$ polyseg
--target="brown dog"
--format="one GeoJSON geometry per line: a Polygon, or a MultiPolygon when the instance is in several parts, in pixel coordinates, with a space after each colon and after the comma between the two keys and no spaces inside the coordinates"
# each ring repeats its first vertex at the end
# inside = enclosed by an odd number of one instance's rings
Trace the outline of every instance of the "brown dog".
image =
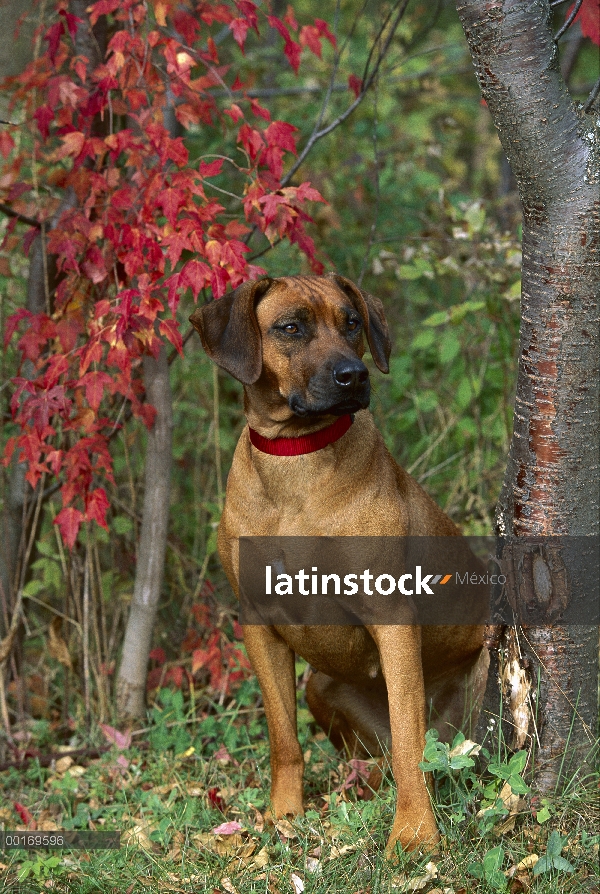
{"type": "MultiPolygon", "coordinates": [[[[458,535],[458,529],[389,454],[368,410],[370,394],[369,374],[361,359],[368,345],[376,366],[387,374],[391,344],[381,303],[339,275],[323,277],[297,276],[248,282],[223,298],[196,310],[191,319],[210,358],[244,384],[244,409],[248,421],[234,455],[218,537],[219,556],[235,593],[239,592],[239,536],[458,535]],[[296,455],[270,455],[270,445],[305,445],[296,455]]],[[[483,626],[433,627],[374,625],[368,627],[312,626],[244,626],[244,641],[263,694],[271,747],[271,815],[302,814],[303,755],[297,738],[294,652],[303,657],[316,669],[306,687],[310,711],[336,745],[380,754],[381,742],[390,742],[397,793],[396,814],[386,851],[389,855],[398,841],[406,849],[436,843],[438,834],[424,778],[418,766],[423,752],[427,713],[443,738],[450,738],[464,720],[465,703],[477,710],[485,687],[488,657],[483,645],[483,626]]]]}

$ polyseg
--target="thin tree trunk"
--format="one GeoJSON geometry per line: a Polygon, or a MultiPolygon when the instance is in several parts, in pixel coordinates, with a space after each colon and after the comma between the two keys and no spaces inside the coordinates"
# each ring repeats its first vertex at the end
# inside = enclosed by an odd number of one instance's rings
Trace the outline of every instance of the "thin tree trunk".
{"type": "MultiPolygon", "coordinates": [[[[516,600],[526,617],[525,592],[539,597],[542,577],[554,596],[566,584],[565,600],[572,599],[577,572],[563,549],[559,564],[543,538],[552,535],[571,537],[598,535],[598,443],[600,431],[598,409],[598,296],[600,292],[599,223],[600,146],[598,114],[587,114],[573,104],[561,74],[548,3],[523,0],[458,0],[457,6],[483,93],[518,184],[523,214],[523,249],[520,354],[512,444],[497,513],[498,532],[505,537],[541,537],[540,544],[518,570],[516,600]]],[[[556,622],[546,627],[527,626],[511,638],[503,672],[506,683],[521,678],[521,694],[531,687],[525,706],[511,705],[519,715],[517,745],[523,743],[523,730],[537,743],[536,784],[544,792],[556,787],[566,754],[575,766],[585,758],[597,733],[598,636],[596,627],[561,625],[559,613],[556,622]]],[[[586,598],[593,601],[598,581],[588,580],[586,598]]]]}
{"type": "MultiPolygon", "coordinates": [[[[10,472],[5,487],[4,508],[2,518],[2,544],[0,550],[0,580],[7,603],[11,607],[14,594],[15,577],[22,536],[23,513],[27,484],[25,478],[27,466],[26,462],[18,462],[16,456],[10,467],[10,472]]],[[[44,258],[44,240],[41,233],[36,236],[31,245],[26,300],[26,308],[33,314],[45,313],[46,308],[46,297],[48,289],[46,282],[46,264],[44,258]]],[[[32,362],[28,360],[23,363],[22,375],[28,379],[34,378],[34,370],[32,362]]]]}
{"type": "Polygon", "coordinates": [[[137,556],[135,584],[124,640],[121,664],[117,680],[116,700],[118,713],[121,718],[138,717],[144,714],[147,667],[153,630],[162,584],[168,527],[170,479],[172,456],[172,403],[167,355],[163,345],[157,360],[150,356],[144,356],[144,381],[148,401],[158,412],[152,429],[148,434],[145,470],[145,487],[141,533],[137,556]]]}

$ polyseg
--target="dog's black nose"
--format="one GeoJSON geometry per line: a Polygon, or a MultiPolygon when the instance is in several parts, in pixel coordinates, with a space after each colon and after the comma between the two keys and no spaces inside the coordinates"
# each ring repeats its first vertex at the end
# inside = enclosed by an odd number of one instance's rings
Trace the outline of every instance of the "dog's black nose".
{"type": "Polygon", "coordinates": [[[332,372],[334,381],[338,386],[347,387],[357,387],[364,384],[368,381],[369,375],[367,368],[361,360],[357,358],[355,359],[344,359],[337,362],[334,366],[332,372]]]}

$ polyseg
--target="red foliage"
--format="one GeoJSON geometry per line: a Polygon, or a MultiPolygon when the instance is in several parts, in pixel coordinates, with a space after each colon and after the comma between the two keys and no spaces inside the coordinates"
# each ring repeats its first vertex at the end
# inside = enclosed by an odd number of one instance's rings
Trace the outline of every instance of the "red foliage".
{"type": "MultiPolygon", "coordinates": [[[[324,20],[299,26],[290,7],[284,20],[266,13],[251,0],[213,2],[156,0],[151,5],[137,0],[98,0],[89,7],[89,24],[69,14],[66,0],[55,0],[52,19],[43,32],[42,52],[21,75],[3,85],[23,120],[30,123],[39,180],[47,187],[38,194],[32,187],[30,170],[31,148],[20,152],[6,131],[0,140],[0,152],[7,160],[1,168],[0,199],[25,215],[45,222],[47,248],[55,257],[60,277],[48,313],[33,315],[21,309],[6,324],[7,340],[21,332],[17,345],[23,357],[34,365],[34,378],[15,378],[11,412],[20,432],[9,443],[3,461],[6,465],[15,449],[27,465],[27,480],[35,487],[42,474],[60,477],[63,506],[56,519],[65,542],[72,548],[82,523],[93,521],[105,527],[109,502],[102,484],[113,479],[108,443],[125,399],[150,428],[155,414],[144,402],[139,360],[146,351],[156,356],[163,340],[182,349],[181,325],[190,312],[187,307],[178,318],[180,300],[189,291],[196,301],[202,291],[217,297],[265,271],[249,262],[247,238],[254,227],[272,242],[287,238],[304,252],[316,272],[322,271],[307,231],[307,203],[323,200],[309,183],[281,188],[285,161],[296,152],[295,128],[285,121],[272,121],[268,111],[246,95],[243,79],[230,57],[241,57],[248,34],[265,24],[281,35],[288,64],[297,72],[303,47],[320,56],[323,40],[336,43],[324,20]],[[209,128],[234,139],[239,151],[230,159],[209,157],[190,160],[185,138],[171,136],[162,116],[170,104],[183,130],[209,128]],[[76,29],[94,24],[106,15],[109,38],[106,57],[94,70],[89,59],[75,52],[76,29]],[[238,218],[218,200],[214,180],[232,171],[240,201],[238,218]],[[226,64],[222,64],[212,33],[226,25],[235,43],[226,64]]],[[[23,239],[27,251],[39,231],[31,228],[23,239]]]]}
{"type": "MultiPolygon", "coordinates": [[[[593,43],[600,46],[600,0],[583,0],[581,8],[575,20],[579,22],[583,36],[591,39],[593,43]]],[[[574,4],[567,10],[566,19],[570,16],[575,4],[574,4]]]]}

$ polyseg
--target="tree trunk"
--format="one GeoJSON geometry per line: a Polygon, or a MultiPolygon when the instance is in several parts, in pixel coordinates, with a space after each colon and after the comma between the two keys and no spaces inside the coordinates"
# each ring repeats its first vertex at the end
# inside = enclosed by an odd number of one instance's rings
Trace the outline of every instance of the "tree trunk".
{"type": "MultiPolygon", "coordinates": [[[[558,565],[545,538],[554,534],[566,538],[598,536],[598,465],[598,296],[600,291],[599,226],[600,141],[598,114],[587,114],[572,102],[561,74],[548,1],[531,4],[528,0],[458,0],[457,6],[483,93],[518,184],[523,214],[523,248],[520,353],[512,444],[497,513],[498,534],[508,538],[537,537],[538,545],[524,548],[530,558],[519,565],[514,596],[522,618],[527,616],[525,593],[539,598],[542,578],[553,598],[562,586],[567,603],[575,594],[576,569],[563,549],[558,565]]],[[[501,673],[505,683],[529,698],[521,704],[512,703],[513,717],[518,716],[514,745],[521,746],[529,734],[536,744],[536,785],[544,792],[556,788],[566,753],[575,767],[586,757],[597,734],[598,698],[598,628],[562,624],[559,611],[555,622],[546,626],[527,626],[510,634],[501,673]]],[[[588,580],[586,597],[593,602],[598,581],[588,580]]]]}
{"type": "Polygon", "coordinates": [[[117,680],[116,703],[119,716],[125,718],[142,716],[145,710],[145,691],[148,660],[154,623],[162,584],[168,527],[170,478],[172,455],[172,403],[167,355],[163,345],[157,360],[150,356],[144,356],[144,378],[147,400],[158,412],[152,429],[148,434],[145,470],[145,487],[141,533],[137,556],[134,592],[125,634],[121,664],[117,680]]]}
{"type": "MultiPolygon", "coordinates": [[[[7,605],[12,607],[14,596],[14,584],[22,533],[23,512],[26,490],[29,486],[25,479],[27,464],[14,458],[11,464],[5,491],[3,518],[2,547],[0,551],[0,579],[7,605]]],[[[27,289],[26,308],[33,314],[44,313],[46,309],[46,275],[44,259],[44,244],[41,233],[33,241],[30,251],[29,269],[27,289]]],[[[34,374],[33,365],[28,359],[23,365],[22,374],[25,378],[32,379],[34,374]]]]}

